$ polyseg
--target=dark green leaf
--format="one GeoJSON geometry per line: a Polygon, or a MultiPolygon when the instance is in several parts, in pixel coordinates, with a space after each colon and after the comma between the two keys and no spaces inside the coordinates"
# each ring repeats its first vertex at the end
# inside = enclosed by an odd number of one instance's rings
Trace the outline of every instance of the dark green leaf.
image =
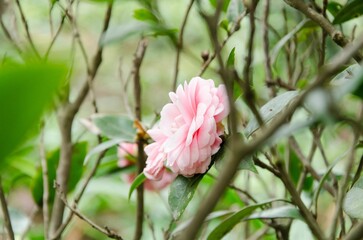
{"type": "Polygon", "coordinates": [[[362,202],[363,196],[363,177],[361,177],[347,193],[344,201],[343,208],[344,210],[350,217],[355,218],[363,219],[363,200],[362,202]]]}
{"type": "MultiPolygon", "coordinates": [[[[82,175],[83,171],[83,161],[87,151],[87,142],[81,142],[73,145],[73,150],[71,162],[70,175],[68,183],[68,190],[71,192],[76,186],[82,175]]],[[[53,188],[53,184],[56,179],[56,170],[59,162],[60,154],[60,150],[58,149],[49,153],[47,156],[48,180],[49,190],[49,203],[53,203],[55,195],[55,189],[53,188]]],[[[34,179],[32,190],[32,194],[34,199],[36,203],[40,206],[42,205],[43,187],[43,183],[42,170],[43,169],[39,168],[34,179]]]]}
{"type": "MultiPolygon", "coordinates": [[[[261,116],[264,121],[264,123],[266,123],[273,119],[275,116],[279,114],[288,107],[291,102],[299,95],[297,91],[288,91],[272,99],[264,105],[261,107],[260,112],[259,110],[261,116]]],[[[251,135],[253,133],[260,127],[256,119],[252,118],[248,124],[245,130],[245,133],[247,137],[251,135]]]]}
{"type": "Polygon", "coordinates": [[[2,161],[22,143],[25,141],[30,129],[35,127],[46,107],[49,107],[55,94],[59,88],[66,72],[63,66],[47,63],[29,63],[21,65],[15,65],[7,64],[0,67],[0,145],[0,161],[2,161]]]}
{"type": "Polygon", "coordinates": [[[361,0],[353,0],[351,1],[350,1],[338,12],[334,19],[333,24],[340,24],[350,20],[354,18],[356,18],[362,15],[363,13],[363,1],[361,0]]]}
{"type": "Polygon", "coordinates": [[[327,8],[328,11],[335,17],[338,13],[343,7],[340,3],[332,1],[329,1],[327,8]]]}
{"type": "Polygon", "coordinates": [[[238,17],[243,11],[243,5],[241,0],[230,0],[230,2],[227,11],[227,18],[229,21],[230,22],[235,22],[238,17]]]}
{"type": "Polygon", "coordinates": [[[136,9],[134,12],[134,13],[133,17],[138,20],[143,21],[147,21],[155,23],[158,23],[159,21],[158,19],[150,10],[146,9],[136,9]]]}
{"type": "Polygon", "coordinates": [[[280,201],[286,201],[284,200],[278,200],[274,199],[276,200],[272,200],[261,203],[256,204],[245,207],[239,211],[238,211],[231,216],[229,217],[221,223],[216,227],[214,229],[209,235],[207,239],[210,240],[218,240],[223,238],[223,236],[233,229],[235,225],[239,223],[244,219],[253,213],[256,209],[267,205],[273,203],[271,202],[280,201]]]}
{"type": "Polygon", "coordinates": [[[92,117],[92,120],[96,126],[100,129],[102,135],[112,139],[119,139],[120,141],[133,142],[135,141],[136,135],[136,129],[134,126],[134,121],[130,118],[126,116],[122,115],[97,115],[92,117]]]}
{"type": "Polygon", "coordinates": [[[198,174],[194,176],[189,178],[188,178],[181,175],[178,176],[173,182],[170,187],[170,191],[168,199],[168,202],[175,220],[178,220],[181,216],[191,200],[199,183],[202,179],[204,175],[202,174],[198,174]]]}
{"type": "Polygon", "coordinates": [[[235,64],[235,47],[230,51],[227,61],[227,67],[233,68],[235,64]]]}
{"type": "Polygon", "coordinates": [[[130,199],[132,194],[134,190],[140,186],[146,179],[146,175],[145,177],[144,173],[139,174],[136,178],[135,178],[130,187],[129,193],[128,195],[128,199],[130,199]]]}
{"type": "Polygon", "coordinates": [[[219,23],[219,26],[223,29],[228,33],[229,31],[229,25],[228,20],[225,19],[223,20],[219,23]]]}
{"type": "Polygon", "coordinates": [[[283,218],[287,218],[303,220],[303,218],[297,208],[292,206],[282,206],[280,207],[272,208],[253,213],[253,214],[246,218],[246,220],[257,219],[268,219],[283,218]]]}

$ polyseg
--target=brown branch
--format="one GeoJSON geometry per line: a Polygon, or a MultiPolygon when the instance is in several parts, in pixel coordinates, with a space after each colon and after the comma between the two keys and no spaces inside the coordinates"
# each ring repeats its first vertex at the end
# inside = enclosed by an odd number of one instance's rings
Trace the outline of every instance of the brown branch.
{"type": "Polygon", "coordinates": [[[356,143],[358,142],[359,138],[359,130],[352,126],[354,134],[354,138],[351,150],[350,151],[350,155],[346,164],[344,173],[341,185],[339,189],[338,188],[338,193],[336,199],[336,206],[333,217],[333,222],[331,226],[330,233],[331,240],[336,238],[336,231],[339,219],[341,219],[339,217],[342,213],[342,207],[344,198],[349,187],[350,177],[350,175],[352,170],[355,157],[356,149],[356,143]]]}
{"type": "Polygon", "coordinates": [[[283,165],[282,161],[277,162],[277,166],[280,172],[281,179],[291,196],[294,203],[296,204],[305,220],[312,232],[317,238],[317,239],[321,240],[325,239],[324,234],[320,228],[318,224],[312,214],[305,205],[300,197],[299,193],[297,192],[295,187],[290,177],[286,171],[285,167],[283,165]]]}
{"type": "Polygon", "coordinates": [[[358,224],[353,228],[352,229],[345,237],[346,238],[342,238],[345,240],[361,240],[363,237],[363,222],[361,222],[358,224]]]}
{"type": "MultiPolygon", "coordinates": [[[[99,67],[102,61],[102,55],[103,49],[99,44],[97,50],[93,59],[90,71],[88,71],[87,79],[81,89],[76,99],[73,103],[65,103],[65,105],[61,107],[58,118],[62,139],[61,144],[60,161],[57,170],[57,182],[66,193],[67,190],[68,180],[70,172],[70,163],[72,155],[72,140],[71,131],[74,118],[86,97],[89,91],[89,82],[94,80],[99,67]]],[[[57,192],[54,204],[50,224],[50,237],[53,237],[59,227],[61,226],[64,212],[64,204],[57,192]]],[[[108,29],[112,11],[113,1],[111,1],[107,8],[101,35],[108,29]]]]}
{"type": "MultiPolygon", "coordinates": [[[[304,1],[298,0],[284,0],[287,4],[303,13],[305,15],[316,23],[328,34],[329,34],[333,41],[340,46],[344,47],[351,42],[344,36],[342,32],[336,29],[335,28],[329,20],[327,19],[321,14],[317,12],[312,8],[305,4],[304,1]]],[[[363,56],[359,51],[355,52],[355,53],[353,57],[357,62],[361,62],[363,58],[363,56]]]]}
{"type": "Polygon", "coordinates": [[[199,228],[206,217],[214,208],[228,185],[236,173],[239,163],[248,156],[250,156],[263,146],[266,142],[276,131],[281,126],[286,122],[286,119],[290,118],[297,108],[301,105],[307,94],[318,87],[320,87],[332,76],[338,72],[340,67],[351,59],[351,58],[363,45],[363,38],[357,38],[357,41],[350,46],[346,47],[338,54],[334,57],[330,64],[325,66],[312,84],[289,106],[287,110],[278,116],[276,118],[270,125],[262,130],[261,134],[257,136],[254,140],[247,144],[242,141],[235,135],[231,136],[229,143],[233,142],[236,146],[232,148],[231,154],[227,155],[224,167],[220,173],[218,180],[211,190],[207,192],[205,199],[208,199],[205,204],[201,205],[193,217],[191,222],[180,237],[179,239],[187,240],[194,239],[199,230],[199,228]]]}
{"type": "Polygon", "coordinates": [[[44,138],[45,124],[43,121],[42,126],[40,138],[39,149],[42,170],[43,188],[43,194],[42,198],[43,202],[43,207],[42,212],[43,210],[43,215],[44,235],[45,239],[49,239],[49,184],[48,169],[46,156],[46,152],[44,144],[44,138]]]}
{"type": "Polygon", "coordinates": [[[14,240],[15,239],[13,230],[10,215],[8,209],[8,207],[4,193],[3,187],[2,184],[2,179],[0,176],[0,199],[1,207],[3,214],[5,225],[6,229],[8,233],[8,236],[10,240],[14,240]]]}
{"type": "Polygon", "coordinates": [[[181,51],[183,48],[183,39],[184,31],[187,21],[190,11],[195,0],[190,0],[190,2],[187,8],[187,10],[183,19],[179,34],[177,46],[176,60],[175,67],[174,77],[173,86],[172,90],[174,91],[176,88],[176,86],[178,78],[179,67],[180,61],[180,57],[181,51]]]}
{"type": "MultiPolygon", "coordinates": [[[[137,122],[141,122],[142,115],[141,108],[142,107],[141,102],[141,91],[142,93],[140,74],[140,68],[145,55],[146,50],[147,46],[147,39],[142,39],[139,43],[136,51],[134,55],[133,68],[132,73],[134,81],[134,86],[135,108],[135,117],[137,122]]],[[[144,219],[144,187],[142,183],[137,189],[137,202],[136,225],[134,239],[137,240],[141,239],[144,219]]],[[[142,173],[145,166],[145,158],[144,147],[145,141],[143,135],[146,134],[139,130],[137,140],[138,151],[137,166],[137,172],[138,174],[142,173]]]]}

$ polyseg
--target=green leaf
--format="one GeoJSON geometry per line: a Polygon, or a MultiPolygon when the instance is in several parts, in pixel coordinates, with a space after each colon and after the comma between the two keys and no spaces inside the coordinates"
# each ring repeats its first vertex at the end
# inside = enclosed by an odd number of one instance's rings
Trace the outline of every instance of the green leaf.
{"type": "Polygon", "coordinates": [[[256,209],[267,205],[273,203],[271,202],[280,201],[285,201],[287,200],[279,199],[273,199],[275,200],[270,200],[265,202],[252,205],[245,207],[239,211],[236,212],[221,223],[216,227],[214,229],[209,235],[207,239],[210,240],[218,240],[223,238],[223,236],[233,229],[235,225],[239,223],[244,219],[253,213],[256,209]]]}
{"type": "Polygon", "coordinates": [[[120,141],[133,142],[135,141],[136,135],[136,129],[134,126],[134,121],[130,118],[126,116],[122,115],[96,115],[92,117],[92,120],[96,126],[100,129],[102,135],[112,139],[119,139],[120,141]]]}
{"type": "MultiPolygon", "coordinates": [[[[225,12],[227,11],[229,4],[230,0],[224,0],[223,2],[222,11],[225,12]]],[[[209,0],[210,4],[215,8],[217,7],[217,4],[218,0],[209,0]]]]}
{"type": "Polygon", "coordinates": [[[233,68],[235,64],[235,47],[230,51],[227,61],[227,67],[233,68]]]}
{"type": "MultiPolygon", "coordinates": [[[[288,91],[272,99],[264,105],[261,108],[259,112],[265,124],[286,109],[293,100],[295,100],[298,95],[298,91],[288,91]]],[[[245,135],[248,137],[256,131],[260,127],[256,119],[252,118],[248,124],[245,130],[245,135]]]]}
{"type": "Polygon", "coordinates": [[[130,199],[132,194],[136,188],[138,188],[146,179],[146,175],[145,177],[144,173],[140,173],[134,180],[131,185],[130,188],[128,196],[128,199],[130,199]]]}
{"type": "Polygon", "coordinates": [[[227,19],[222,20],[219,24],[219,28],[220,27],[226,31],[228,34],[229,30],[229,23],[227,19]]]}
{"type": "Polygon", "coordinates": [[[159,21],[158,19],[150,10],[146,9],[142,8],[144,9],[136,9],[134,12],[133,17],[138,20],[143,21],[147,21],[155,23],[158,23],[159,21]]]}
{"type": "Polygon", "coordinates": [[[170,187],[170,192],[168,198],[168,202],[172,212],[173,218],[177,221],[181,216],[185,210],[192,198],[199,183],[202,179],[204,175],[205,174],[197,174],[192,177],[188,178],[181,175],[178,176],[173,182],[170,187]]]}
{"type": "Polygon", "coordinates": [[[362,15],[363,15],[363,1],[361,0],[353,0],[351,1],[350,1],[338,12],[333,21],[333,24],[340,24],[350,20],[354,18],[356,18],[362,15]]]}
{"type": "Polygon", "coordinates": [[[327,6],[327,10],[335,17],[338,13],[343,7],[340,3],[333,1],[329,1],[328,5],[327,6]]]}
{"type": "Polygon", "coordinates": [[[0,146],[0,161],[2,161],[22,143],[25,141],[30,129],[34,128],[39,122],[42,115],[46,107],[50,107],[55,94],[60,87],[66,72],[64,66],[48,63],[33,63],[19,65],[6,64],[0,67],[0,146]]]}
{"type": "Polygon", "coordinates": [[[111,139],[111,140],[103,142],[102,143],[98,145],[89,152],[86,156],[84,160],[84,164],[87,164],[90,158],[95,154],[101,153],[102,152],[118,144],[123,141],[120,139],[111,139]]]}
{"type": "MultiPolygon", "coordinates": [[[[73,150],[72,155],[70,173],[68,183],[68,190],[69,192],[73,191],[81,177],[83,172],[83,160],[86,154],[88,145],[87,142],[80,142],[72,146],[73,150]]],[[[47,156],[48,179],[49,191],[49,203],[53,203],[55,195],[55,189],[53,188],[53,184],[56,179],[56,172],[59,161],[60,155],[60,150],[56,149],[55,151],[50,152],[47,156]]],[[[34,179],[32,190],[32,194],[34,199],[38,206],[42,206],[43,186],[42,168],[39,168],[34,179]]]]}
{"type": "Polygon", "coordinates": [[[248,158],[242,160],[238,168],[240,170],[248,170],[257,174],[258,174],[258,172],[256,168],[253,160],[252,157],[248,157],[248,158]]]}
{"type": "Polygon", "coordinates": [[[241,0],[230,0],[230,2],[227,11],[227,18],[229,21],[230,22],[235,22],[240,14],[243,12],[243,5],[241,0]]]}
{"type": "Polygon", "coordinates": [[[363,219],[363,200],[362,202],[363,196],[363,177],[361,177],[347,193],[344,200],[343,207],[344,211],[351,217],[354,218],[363,219]]]}
{"type": "Polygon", "coordinates": [[[247,216],[246,220],[257,219],[267,219],[286,218],[303,220],[304,219],[301,215],[299,210],[295,207],[291,206],[283,206],[279,207],[267,209],[259,212],[254,213],[248,217],[247,216]]]}

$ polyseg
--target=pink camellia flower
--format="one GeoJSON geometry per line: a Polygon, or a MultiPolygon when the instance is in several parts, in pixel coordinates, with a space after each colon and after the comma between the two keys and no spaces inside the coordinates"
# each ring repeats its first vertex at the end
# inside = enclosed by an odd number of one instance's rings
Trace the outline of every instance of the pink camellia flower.
{"type": "Polygon", "coordinates": [[[221,121],[229,114],[229,107],[227,94],[224,84],[216,87],[213,80],[205,80],[199,77],[194,77],[188,85],[185,81],[184,86],[180,85],[175,92],[168,93],[172,103],[165,104],[161,112],[161,117],[159,125],[147,132],[155,142],[146,147],[145,151],[148,156],[144,173],[149,179],[160,179],[166,167],[170,168],[173,172],[187,176],[206,172],[211,161],[211,156],[219,150],[222,141],[220,137],[224,130],[221,121]]]}
{"type": "MultiPolygon", "coordinates": [[[[120,143],[118,149],[118,156],[119,160],[118,163],[119,167],[125,167],[135,165],[135,161],[137,156],[137,144],[133,143],[120,143]]],[[[157,181],[147,179],[144,183],[145,189],[152,191],[158,191],[164,188],[170,184],[175,178],[176,174],[171,172],[165,171],[165,172],[161,179],[157,181]]],[[[126,181],[130,183],[132,183],[133,182],[137,175],[136,173],[129,173],[125,175],[124,176],[126,181]]]]}

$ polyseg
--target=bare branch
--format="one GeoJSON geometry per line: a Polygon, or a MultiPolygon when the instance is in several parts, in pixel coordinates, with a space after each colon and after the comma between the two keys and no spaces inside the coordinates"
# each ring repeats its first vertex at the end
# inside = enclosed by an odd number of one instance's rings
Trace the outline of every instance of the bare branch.
{"type": "MultiPolygon", "coordinates": [[[[333,25],[321,14],[317,12],[312,8],[305,4],[304,1],[298,0],[283,0],[292,7],[300,11],[301,12],[320,26],[323,30],[325,30],[327,34],[329,34],[333,41],[340,46],[343,47],[350,43],[348,39],[344,36],[342,32],[335,29],[333,25]]],[[[361,62],[363,58],[362,54],[358,51],[356,51],[353,56],[354,58],[357,62],[361,62]]]]}

